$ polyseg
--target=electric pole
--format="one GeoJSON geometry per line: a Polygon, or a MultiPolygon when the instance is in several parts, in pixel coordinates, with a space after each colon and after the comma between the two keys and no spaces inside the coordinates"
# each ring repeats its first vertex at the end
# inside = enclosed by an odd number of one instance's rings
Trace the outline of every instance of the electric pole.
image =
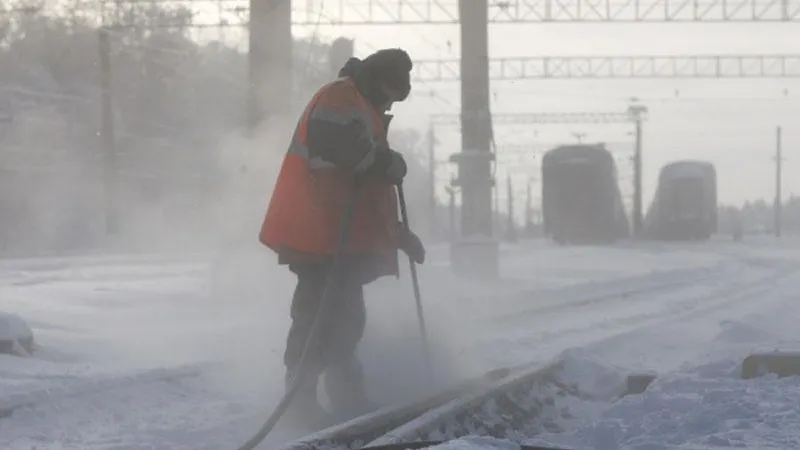
{"type": "Polygon", "coordinates": [[[775,158],[776,164],[776,188],[774,208],[774,233],[777,238],[781,238],[782,224],[782,161],[782,131],[781,126],[778,126],[776,130],[776,154],[775,158]]]}
{"type": "Polygon", "coordinates": [[[455,271],[470,276],[484,276],[493,277],[497,275],[498,245],[494,237],[494,220],[492,194],[493,184],[491,166],[494,156],[491,150],[492,136],[492,120],[490,112],[490,88],[488,42],[488,0],[458,0],[461,47],[460,69],[461,77],[461,124],[462,150],[450,159],[458,164],[458,185],[462,192],[461,215],[461,240],[454,249],[452,261],[455,271]]]}
{"type": "Polygon", "coordinates": [[[492,236],[499,237],[501,228],[500,212],[499,199],[499,187],[496,172],[493,180],[492,178],[492,194],[493,198],[492,203],[492,236]]]}
{"type": "Polygon", "coordinates": [[[634,237],[640,237],[643,224],[642,171],[642,124],[644,116],[648,109],[642,105],[632,104],[628,110],[635,123],[635,144],[634,165],[634,191],[633,214],[633,225],[634,237]]]}
{"type": "Polygon", "coordinates": [[[453,244],[456,240],[457,234],[456,211],[456,188],[452,184],[452,179],[451,183],[445,187],[448,197],[449,202],[448,205],[448,226],[449,224],[448,235],[449,241],[453,244]]]}
{"type": "Polygon", "coordinates": [[[507,177],[507,214],[506,237],[508,241],[513,242],[517,241],[517,232],[514,219],[514,201],[513,186],[510,173],[507,177]]]}
{"type": "Polygon", "coordinates": [[[533,233],[533,224],[532,189],[531,190],[532,184],[531,177],[529,177],[527,181],[526,190],[526,197],[525,220],[525,234],[527,238],[531,238],[533,233]]]}
{"type": "Polygon", "coordinates": [[[291,2],[284,0],[250,0],[249,7],[250,14],[249,29],[248,74],[248,109],[247,120],[248,128],[251,132],[263,121],[274,115],[286,114],[290,112],[292,95],[294,88],[292,79],[293,59],[293,45],[291,29],[291,2]]]}
{"type": "Polygon", "coordinates": [[[102,25],[98,30],[98,60],[101,94],[101,113],[100,146],[102,154],[104,177],[105,230],[108,237],[118,233],[118,223],[116,203],[116,177],[117,167],[114,128],[113,95],[112,90],[110,31],[108,27],[102,25]]]}
{"type": "Polygon", "coordinates": [[[428,130],[427,142],[428,148],[429,187],[429,228],[431,235],[435,237],[438,235],[437,216],[436,185],[436,166],[435,151],[436,145],[434,128],[431,123],[428,130]]]}

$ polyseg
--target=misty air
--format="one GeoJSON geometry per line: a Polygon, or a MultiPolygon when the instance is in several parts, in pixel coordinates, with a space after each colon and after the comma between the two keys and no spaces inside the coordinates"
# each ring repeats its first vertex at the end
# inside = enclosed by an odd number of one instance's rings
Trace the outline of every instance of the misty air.
{"type": "Polygon", "coordinates": [[[545,450],[796,449],[800,443],[800,326],[800,182],[796,176],[800,109],[800,0],[637,0],[627,3],[608,0],[3,0],[0,8],[0,448],[11,450],[317,450],[494,449],[545,450]]]}

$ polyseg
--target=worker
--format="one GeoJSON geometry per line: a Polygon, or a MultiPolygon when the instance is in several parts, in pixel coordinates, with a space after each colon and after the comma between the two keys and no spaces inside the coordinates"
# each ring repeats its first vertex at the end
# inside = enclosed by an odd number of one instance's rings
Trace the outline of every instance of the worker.
{"type": "Polygon", "coordinates": [[[298,123],[280,171],[260,232],[259,241],[277,253],[279,264],[285,265],[298,277],[291,306],[291,323],[284,356],[287,390],[297,371],[300,359],[325,290],[335,253],[339,250],[343,221],[349,202],[356,201],[349,234],[336,277],[329,285],[327,315],[321,317],[316,341],[310,350],[302,384],[286,414],[315,428],[331,425],[338,418],[348,418],[372,411],[377,407],[366,397],[363,368],[356,355],[357,346],[364,333],[366,319],[363,286],[383,276],[398,276],[398,249],[402,250],[416,263],[424,263],[425,249],[420,239],[399,222],[396,187],[406,176],[407,166],[403,156],[389,147],[387,140],[388,126],[393,116],[388,113],[394,102],[402,102],[409,96],[412,61],[402,49],[383,49],[363,59],[350,58],[339,72],[339,78],[325,85],[312,97],[298,123]],[[325,390],[330,400],[331,412],[326,411],[319,403],[316,395],[319,378],[323,373],[325,390]]]}

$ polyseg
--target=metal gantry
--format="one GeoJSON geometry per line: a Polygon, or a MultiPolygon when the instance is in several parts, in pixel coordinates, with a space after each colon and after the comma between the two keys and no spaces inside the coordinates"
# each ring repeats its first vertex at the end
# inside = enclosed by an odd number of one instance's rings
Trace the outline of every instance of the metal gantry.
{"type": "MultiPolygon", "coordinates": [[[[489,23],[540,23],[667,22],[800,22],[800,0],[507,0],[489,2],[489,23]]],[[[385,25],[419,24],[440,25],[459,24],[457,0],[325,0],[324,4],[318,0],[296,1],[297,6],[293,7],[292,24],[296,26],[385,25]]],[[[99,0],[107,11],[112,5],[139,8],[151,8],[154,4],[168,9],[185,11],[195,27],[246,27],[249,20],[249,0],[99,0]]],[[[181,23],[169,24],[164,22],[163,27],[181,27],[181,23]]],[[[113,18],[106,16],[107,21],[113,18]]]]}
{"type": "MultiPolygon", "coordinates": [[[[488,0],[477,4],[482,24],[557,23],[732,23],[751,22],[800,23],[800,0],[488,0]]],[[[800,78],[800,55],[648,55],[644,56],[585,56],[553,57],[547,56],[494,59],[489,64],[490,79],[496,80],[549,79],[674,78],[800,78]]],[[[321,0],[296,1],[286,21],[295,26],[378,25],[408,25],[412,24],[453,25],[464,25],[459,16],[459,4],[464,7],[464,0],[326,0],[323,5],[321,0]]],[[[210,27],[249,26],[250,10],[257,0],[99,0],[111,4],[172,5],[185,11],[184,20],[174,26],[195,28],[210,27]]],[[[507,123],[545,124],[550,123],[635,123],[637,128],[637,167],[641,167],[641,126],[643,118],[630,111],[626,113],[580,113],[492,114],[492,122],[496,125],[507,123]]],[[[461,77],[459,60],[416,61],[415,81],[460,81],[461,77]]],[[[636,191],[637,220],[641,221],[641,171],[638,170],[636,191]]],[[[461,116],[453,115],[447,118],[441,116],[433,118],[435,124],[461,124],[461,116]]],[[[476,195],[483,199],[485,193],[480,190],[476,195]]],[[[113,22],[121,25],[119,15],[113,22]]]]}
{"type": "MultiPolygon", "coordinates": [[[[614,112],[599,111],[597,112],[560,112],[518,113],[492,113],[492,120],[495,125],[546,124],[614,124],[631,124],[636,122],[637,116],[632,111],[614,112]]],[[[431,116],[432,124],[436,126],[460,126],[462,117],[458,114],[436,114],[431,116]]],[[[646,110],[641,113],[641,120],[646,120],[646,110]]]]}
{"type": "MultiPolygon", "coordinates": [[[[787,22],[800,21],[800,0],[503,0],[496,0],[489,3],[489,23],[502,23],[641,22],[787,22]]],[[[458,24],[458,2],[454,0],[325,0],[327,14],[321,17],[316,13],[322,2],[308,0],[304,13],[293,16],[293,24],[301,26],[320,25],[405,24],[458,24]]]]}
{"type": "MultiPolygon", "coordinates": [[[[99,0],[99,17],[101,24],[105,25],[113,23],[117,28],[213,28],[245,28],[249,26],[250,0],[99,0]],[[137,12],[144,12],[151,10],[154,6],[178,13],[174,20],[162,20],[144,25],[136,22],[136,18],[140,16],[137,12]]],[[[96,9],[92,6],[82,12],[95,14],[96,9]]]]}
{"type": "MultiPolygon", "coordinates": [[[[492,80],[561,79],[603,79],[636,78],[654,79],[675,78],[800,78],[800,54],[792,55],[652,55],[628,56],[546,56],[490,59],[490,75],[492,80]]],[[[415,60],[414,79],[421,82],[446,82],[461,80],[459,59],[415,60]]]]}

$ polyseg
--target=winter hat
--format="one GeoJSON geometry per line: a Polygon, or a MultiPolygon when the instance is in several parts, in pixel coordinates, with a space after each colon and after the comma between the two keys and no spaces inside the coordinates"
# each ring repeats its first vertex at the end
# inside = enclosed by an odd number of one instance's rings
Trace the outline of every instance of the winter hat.
{"type": "Polygon", "coordinates": [[[411,59],[407,52],[398,48],[382,49],[366,57],[362,62],[364,68],[368,73],[371,79],[382,83],[388,87],[401,93],[400,101],[404,101],[410,93],[410,73],[413,67],[411,59]]]}

